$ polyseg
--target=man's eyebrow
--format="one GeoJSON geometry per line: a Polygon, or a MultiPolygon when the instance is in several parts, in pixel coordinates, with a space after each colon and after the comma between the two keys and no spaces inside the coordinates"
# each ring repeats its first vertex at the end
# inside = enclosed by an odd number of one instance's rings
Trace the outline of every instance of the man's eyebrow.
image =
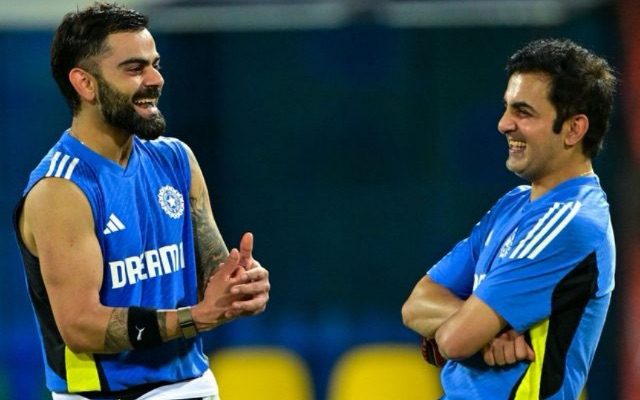
{"type": "Polygon", "coordinates": [[[524,101],[516,101],[512,103],[508,104],[505,100],[505,105],[520,111],[528,111],[532,112],[537,113],[536,109],[528,103],[524,101]]]}
{"type": "Polygon", "coordinates": [[[118,67],[121,67],[133,64],[146,65],[154,64],[159,62],[160,61],[160,57],[159,56],[155,58],[151,62],[147,59],[145,58],[141,58],[135,57],[127,59],[123,61],[118,64],[118,67]]]}

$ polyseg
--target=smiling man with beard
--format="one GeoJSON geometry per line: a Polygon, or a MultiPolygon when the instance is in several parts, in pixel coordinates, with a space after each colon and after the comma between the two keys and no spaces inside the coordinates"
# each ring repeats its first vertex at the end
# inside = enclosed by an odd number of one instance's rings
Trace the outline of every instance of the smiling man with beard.
{"type": "Polygon", "coordinates": [[[135,132],[135,135],[143,139],[154,140],[164,133],[166,125],[164,117],[157,106],[162,90],[158,87],[153,87],[143,88],[130,99],[126,94],[120,92],[114,88],[101,76],[99,72],[94,72],[98,88],[98,98],[101,111],[105,121],[114,127],[120,128],[125,132],[135,132]],[[148,117],[144,117],[139,114],[131,103],[135,104],[152,111],[148,117]]]}
{"type": "Polygon", "coordinates": [[[207,331],[236,318],[258,314],[266,308],[270,287],[268,272],[252,257],[253,237],[249,232],[241,238],[239,249],[228,251],[215,223],[204,178],[192,151],[178,139],[163,137],[166,123],[157,105],[164,82],[153,37],[147,29],[147,18],[135,11],[112,4],[99,3],[66,15],[56,32],[51,49],[51,64],[54,77],[73,112],[72,124],[33,171],[14,214],[15,227],[44,354],[47,386],[55,399],[218,399],[218,389],[197,333],[207,331]]]}

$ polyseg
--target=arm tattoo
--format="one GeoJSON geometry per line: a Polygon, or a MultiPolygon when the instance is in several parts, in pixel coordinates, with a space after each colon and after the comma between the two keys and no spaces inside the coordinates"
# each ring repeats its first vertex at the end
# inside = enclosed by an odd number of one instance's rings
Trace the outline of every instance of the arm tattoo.
{"type": "Polygon", "coordinates": [[[166,323],[166,311],[158,311],[157,314],[157,318],[159,329],[160,335],[164,343],[165,342],[169,340],[166,323]]]}
{"type": "Polygon", "coordinates": [[[209,197],[205,181],[194,154],[187,146],[186,148],[191,170],[192,179],[190,193],[190,202],[196,258],[196,265],[198,278],[199,298],[203,297],[204,290],[208,279],[217,269],[219,264],[225,260],[229,253],[214,220],[209,197]]]}
{"type": "Polygon", "coordinates": [[[133,348],[129,342],[127,325],[128,319],[128,308],[114,308],[111,314],[106,331],[105,338],[104,348],[106,352],[113,353],[133,348]]]}
{"type": "Polygon", "coordinates": [[[196,256],[196,263],[198,274],[199,286],[201,294],[204,290],[207,280],[217,269],[219,264],[225,260],[228,255],[228,250],[213,219],[206,188],[204,186],[195,197],[190,197],[191,210],[196,256]]]}

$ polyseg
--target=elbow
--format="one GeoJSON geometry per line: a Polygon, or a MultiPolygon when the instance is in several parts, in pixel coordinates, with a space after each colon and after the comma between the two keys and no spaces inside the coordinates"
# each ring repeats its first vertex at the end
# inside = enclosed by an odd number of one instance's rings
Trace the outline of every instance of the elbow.
{"type": "Polygon", "coordinates": [[[88,325],[84,325],[76,321],[67,321],[58,325],[61,338],[66,346],[70,350],[74,353],[78,354],[83,353],[95,353],[103,351],[104,347],[104,336],[98,334],[88,325]]]}
{"type": "Polygon", "coordinates": [[[410,329],[415,330],[415,323],[417,316],[416,308],[410,300],[407,300],[403,305],[401,311],[403,324],[410,329]]]}
{"type": "Polygon", "coordinates": [[[455,360],[462,360],[470,357],[478,351],[469,346],[464,334],[447,329],[443,327],[445,329],[439,329],[436,331],[435,338],[439,351],[446,359],[455,360]]]}
{"type": "Polygon", "coordinates": [[[62,339],[67,348],[73,352],[77,354],[84,353],[94,353],[99,350],[98,346],[94,343],[85,335],[78,333],[78,331],[74,332],[70,329],[60,331],[62,339]]]}

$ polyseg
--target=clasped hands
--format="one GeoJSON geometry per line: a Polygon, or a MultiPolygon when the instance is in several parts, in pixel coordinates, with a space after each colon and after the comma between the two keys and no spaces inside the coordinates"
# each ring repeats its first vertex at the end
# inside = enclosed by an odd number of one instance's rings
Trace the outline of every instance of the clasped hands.
{"type": "Polygon", "coordinates": [[[269,272],[254,259],[252,254],[253,248],[253,234],[245,233],[240,242],[240,250],[232,249],[226,260],[220,264],[216,271],[209,277],[202,300],[192,308],[192,314],[198,330],[203,331],[209,330],[234,319],[243,316],[257,315],[265,310],[269,297],[270,284],[269,279],[269,272]]]}

